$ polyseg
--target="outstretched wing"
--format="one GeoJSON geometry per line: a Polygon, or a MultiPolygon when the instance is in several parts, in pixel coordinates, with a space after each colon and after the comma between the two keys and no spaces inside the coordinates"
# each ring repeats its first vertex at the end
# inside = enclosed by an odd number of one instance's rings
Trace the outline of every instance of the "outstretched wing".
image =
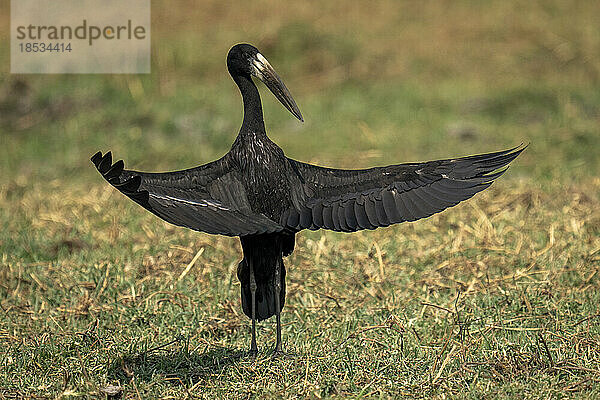
{"type": "Polygon", "coordinates": [[[254,213],[251,209],[243,186],[236,175],[222,159],[208,164],[187,170],[164,173],[148,173],[125,170],[122,159],[113,164],[110,151],[104,155],[99,151],[91,159],[98,170],[107,181],[121,192],[146,209],[170,223],[199,231],[230,236],[241,236],[277,232],[283,230],[282,226],[261,214],[254,213]]]}
{"type": "Polygon", "coordinates": [[[301,192],[294,194],[298,205],[288,210],[282,215],[280,224],[295,229],[316,229],[323,228],[339,231],[349,232],[365,229],[372,229],[406,221],[414,221],[441,211],[471,197],[478,192],[490,186],[492,182],[506,171],[505,167],[527,147],[519,146],[509,150],[460,158],[380,167],[362,170],[352,170],[330,169],[290,160],[292,166],[302,183],[301,192]]]}

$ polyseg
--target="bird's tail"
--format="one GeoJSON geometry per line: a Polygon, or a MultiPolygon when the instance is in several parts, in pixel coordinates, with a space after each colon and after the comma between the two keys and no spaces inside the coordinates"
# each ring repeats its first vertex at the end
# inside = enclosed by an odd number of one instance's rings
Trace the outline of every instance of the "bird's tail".
{"type": "MultiPolygon", "coordinates": [[[[257,278],[256,303],[255,315],[258,321],[267,319],[276,314],[276,305],[275,301],[276,297],[275,288],[275,275],[273,274],[270,279],[259,281],[257,278]]],[[[241,288],[242,311],[251,319],[251,298],[250,281],[247,282],[242,281],[241,288]]],[[[283,261],[280,257],[281,272],[280,281],[281,286],[280,293],[280,312],[283,308],[285,301],[286,290],[285,281],[285,269],[283,261]]],[[[239,262],[238,271],[241,269],[243,270],[248,268],[246,259],[239,262]]]]}
{"type": "Polygon", "coordinates": [[[237,273],[239,279],[241,283],[241,292],[242,308],[245,313],[250,319],[252,315],[251,310],[250,267],[249,263],[252,263],[257,286],[256,295],[256,319],[259,321],[269,318],[276,314],[276,300],[275,285],[276,275],[275,270],[278,262],[280,266],[281,272],[279,277],[280,289],[279,298],[281,311],[284,305],[286,292],[285,278],[286,272],[282,256],[282,241],[275,235],[271,235],[267,240],[265,235],[257,237],[241,239],[244,252],[244,259],[239,263],[237,273]]]}

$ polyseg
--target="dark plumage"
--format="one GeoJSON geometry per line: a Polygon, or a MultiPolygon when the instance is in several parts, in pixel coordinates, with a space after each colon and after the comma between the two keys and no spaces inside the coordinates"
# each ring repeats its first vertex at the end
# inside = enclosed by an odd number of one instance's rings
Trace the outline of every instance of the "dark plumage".
{"type": "Polygon", "coordinates": [[[251,76],[260,78],[289,111],[302,121],[301,113],[286,87],[263,56],[253,46],[242,44],[232,47],[227,58],[227,66],[243,97],[244,117],[240,131],[230,151],[219,160],[187,170],[163,173],[150,173],[125,170],[123,161],[112,162],[111,153],[96,153],[91,160],[106,180],[121,192],[146,209],[173,224],[208,233],[240,237],[244,258],[239,264],[237,274],[240,281],[243,312],[252,319],[252,336],[251,351],[256,351],[254,322],[277,315],[277,334],[276,353],[282,349],[279,313],[285,302],[285,269],[282,259],[293,251],[296,233],[303,229],[325,229],[348,232],[387,226],[406,221],[415,221],[446,209],[490,186],[492,182],[506,171],[505,167],[524,150],[523,146],[493,153],[428,162],[403,164],[359,170],[330,169],[296,161],[286,157],[281,149],[268,138],[264,126],[260,96],[251,76]]]}

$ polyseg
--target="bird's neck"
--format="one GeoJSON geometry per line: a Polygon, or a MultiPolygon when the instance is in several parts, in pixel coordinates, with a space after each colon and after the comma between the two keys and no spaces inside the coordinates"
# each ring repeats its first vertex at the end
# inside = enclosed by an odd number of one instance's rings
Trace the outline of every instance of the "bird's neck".
{"type": "Polygon", "coordinates": [[[239,88],[243,99],[244,113],[243,122],[240,131],[240,136],[244,136],[249,134],[258,135],[266,135],[263,117],[262,106],[260,96],[257,88],[250,77],[239,75],[233,78],[239,88]]]}

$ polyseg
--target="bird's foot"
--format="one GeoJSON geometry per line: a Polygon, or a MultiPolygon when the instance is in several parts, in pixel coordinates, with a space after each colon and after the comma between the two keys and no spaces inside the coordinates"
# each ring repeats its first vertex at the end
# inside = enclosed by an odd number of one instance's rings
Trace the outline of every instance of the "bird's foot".
{"type": "Polygon", "coordinates": [[[284,350],[279,349],[275,349],[272,354],[272,359],[288,359],[293,358],[297,356],[295,353],[287,352],[282,351],[284,350]]]}
{"type": "Polygon", "coordinates": [[[248,352],[248,355],[252,358],[256,358],[258,355],[258,348],[256,346],[252,346],[248,352]]]}

